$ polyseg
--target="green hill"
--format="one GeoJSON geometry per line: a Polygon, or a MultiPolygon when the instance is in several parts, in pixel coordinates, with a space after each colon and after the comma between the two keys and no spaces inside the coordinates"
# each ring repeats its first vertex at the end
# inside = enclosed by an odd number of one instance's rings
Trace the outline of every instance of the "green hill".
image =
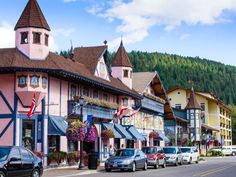
{"type": "MultiPolygon", "coordinates": [[[[160,53],[155,52],[153,53],[134,51],[129,53],[130,59],[134,67],[134,72],[149,71],[158,71],[166,90],[170,89],[176,86],[181,86],[186,88],[190,88],[192,83],[193,83],[195,90],[210,92],[214,93],[216,95],[227,104],[232,104],[236,105],[236,67],[222,64],[222,63],[211,61],[206,59],[202,59],[198,57],[185,57],[177,55],[173,55],[160,53]]],[[[108,55],[108,62],[110,62],[112,57],[114,53],[108,55]]]]}

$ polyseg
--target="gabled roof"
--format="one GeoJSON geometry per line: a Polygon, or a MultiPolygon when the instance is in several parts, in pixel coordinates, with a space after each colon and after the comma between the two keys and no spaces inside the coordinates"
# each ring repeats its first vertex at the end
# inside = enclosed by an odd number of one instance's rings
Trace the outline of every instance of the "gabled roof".
{"type": "Polygon", "coordinates": [[[19,28],[33,27],[38,28],[42,28],[50,31],[50,28],[41,10],[39,4],[38,6],[37,0],[29,0],[19,19],[15,27],[15,30],[19,28]]]}
{"type": "Polygon", "coordinates": [[[111,66],[114,67],[120,66],[125,67],[131,67],[131,68],[133,67],[131,63],[127,53],[123,45],[123,42],[121,41],[120,45],[117,52],[116,53],[112,61],[112,62],[111,66]]]}
{"type": "Polygon", "coordinates": [[[190,94],[190,97],[187,105],[185,109],[201,109],[201,108],[196,98],[195,91],[194,93],[193,87],[190,94]]]}
{"type": "Polygon", "coordinates": [[[133,87],[137,92],[142,93],[143,93],[146,87],[151,83],[153,79],[156,75],[158,73],[154,72],[137,72],[133,73],[133,78],[132,83],[133,87]]]}
{"type": "Polygon", "coordinates": [[[85,65],[90,71],[92,73],[94,73],[98,62],[98,59],[103,56],[107,49],[107,46],[103,45],[105,46],[101,46],[83,47],[75,48],[74,51],[74,56],[73,58],[80,63],[85,65]]]}
{"type": "Polygon", "coordinates": [[[86,67],[90,64],[85,65],[76,61],[76,60],[67,59],[59,55],[50,52],[48,56],[45,60],[30,60],[17,49],[15,48],[10,48],[8,49],[0,49],[0,72],[25,71],[47,72],[61,77],[68,77],[74,80],[77,79],[86,83],[91,84],[95,86],[104,88],[108,89],[113,92],[117,93],[126,94],[133,97],[138,98],[142,98],[135,90],[131,90],[118,79],[116,78],[110,77],[110,81],[105,80],[97,77],[86,67]]]}

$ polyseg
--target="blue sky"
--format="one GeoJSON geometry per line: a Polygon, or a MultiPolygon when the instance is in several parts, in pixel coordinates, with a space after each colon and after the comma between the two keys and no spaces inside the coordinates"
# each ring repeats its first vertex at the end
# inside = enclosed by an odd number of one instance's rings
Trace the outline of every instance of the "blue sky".
{"type": "MultiPolygon", "coordinates": [[[[184,56],[197,56],[236,66],[236,0],[37,0],[52,30],[51,50],[57,51],[70,48],[70,39],[75,47],[80,46],[102,45],[104,40],[108,41],[109,51],[116,51],[122,36],[127,51],[136,50],[177,54],[184,56]]],[[[14,47],[14,33],[13,29],[28,0],[0,0],[0,48],[10,47],[14,47]]]]}

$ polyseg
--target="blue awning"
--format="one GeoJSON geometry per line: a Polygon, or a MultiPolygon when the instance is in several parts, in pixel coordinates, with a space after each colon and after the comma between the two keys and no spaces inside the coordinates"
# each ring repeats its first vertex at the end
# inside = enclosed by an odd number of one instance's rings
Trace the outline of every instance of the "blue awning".
{"type": "Polygon", "coordinates": [[[122,138],[128,139],[132,140],[133,139],[131,135],[129,134],[125,128],[124,126],[123,128],[123,126],[119,124],[115,124],[115,127],[118,132],[122,135],[122,138]]]}
{"type": "Polygon", "coordinates": [[[56,116],[49,116],[48,119],[48,135],[54,135],[65,136],[66,134],[66,130],[68,126],[66,122],[65,123],[65,119],[64,117],[56,116]]]}
{"type": "Polygon", "coordinates": [[[122,136],[119,132],[118,133],[114,127],[114,124],[110,123],[102,123],[102,124],[105,129],[112,130],[112,131],[114,134],[115,138],[117,138],[121,139],[122,137],[122,136]]]}
{"type": "Polygon", "coordinates": [[[127,127],[127,131],[132,135],[133,139],[143,141],[146,139],[142,136],[142,134],[138,132],[138,130],[133,126],[129,126],[131,127],[127,127]]]}
{"type": "Polygon", "coordinates": [[[157,131],[159,135],[159,138],[158,136],[157,140],[161,140],[165,142],[166,143],[170,142],[170,140],[159,130],[157,130],[157,131]]]}

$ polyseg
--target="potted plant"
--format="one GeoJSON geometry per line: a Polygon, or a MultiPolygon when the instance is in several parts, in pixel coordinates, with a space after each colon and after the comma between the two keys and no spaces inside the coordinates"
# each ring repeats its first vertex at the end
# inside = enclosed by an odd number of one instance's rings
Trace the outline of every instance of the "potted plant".
{"type": "Polygon", "coordinates": [[[78,153],[76,152],[71,152],[67,154],[67,159],[68,165],[73,165],[77,163],[78,163],[78,153]]]}
{"type": "Polygon", "coordinates": [[[92,142],[96,141],[96,140],[98,136],[97,135],[97,131],[95,126],[93,124],[90,128],[88,133],[87,133],[85,138],[84,141],[88,142],[92,142]]]}
{"type": "Polygon", "coordinates": [[[77,122],[73,122],[69,125],[67,129],[66,134],[68,140],[76,142],[77,141],[83,141],[85,138],[86,134],[86,130],[85,126],[82,122],[78,121],[77,122]]]}
{"type": "Polygon", "coordinates": [[[114,138],[114,134],[112,130],[105,129],[107,130],[103,130],[101,133],[101,138],[104,139],[114,138]]]}

